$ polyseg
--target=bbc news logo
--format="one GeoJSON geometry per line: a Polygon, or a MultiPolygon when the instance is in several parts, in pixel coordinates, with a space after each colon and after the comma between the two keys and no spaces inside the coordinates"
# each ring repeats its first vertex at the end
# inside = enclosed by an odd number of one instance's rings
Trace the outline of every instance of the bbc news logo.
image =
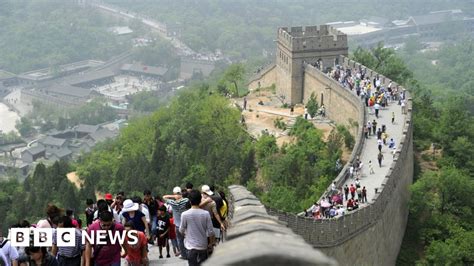
{"type": "MultiPolygon", "coordinates": [[[[54,230],[56,232],[56,240],[55,242],[58,247],[75,247],[77,239],[76,238],[77,229],[73,228],[59,228],[55,229],[47,228],[10,228],[10,241],[12,246],[19,247],[26,247],[30,246],[41,247],[49,247],[53,245],[54,230]]],[[[134,245],[138,243],[138,231],[134,230],[123,231],[109,230],[94,230],[89,233],[85,230],[81,230],[81,241],[84,246],[87,242],[93,245],[111,245],[118,244],[122,245],[126,242],[130,245],[134,245]]]]}

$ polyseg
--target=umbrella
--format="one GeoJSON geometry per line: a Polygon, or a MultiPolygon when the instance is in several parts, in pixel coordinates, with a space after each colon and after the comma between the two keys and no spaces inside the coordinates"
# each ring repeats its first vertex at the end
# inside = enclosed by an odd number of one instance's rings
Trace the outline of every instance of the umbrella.
{"type": "Polygon", "coordinates": [[[328,201],[324,201],[322,202],[321,203],[321,207],[326,208],[330,207],[331,205],[328,201]]]}

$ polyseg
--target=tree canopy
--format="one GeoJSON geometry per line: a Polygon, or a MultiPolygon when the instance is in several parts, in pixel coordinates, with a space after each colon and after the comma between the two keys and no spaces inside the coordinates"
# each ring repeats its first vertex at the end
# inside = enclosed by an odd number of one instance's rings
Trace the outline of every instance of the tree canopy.
{"type": "Polygon", "coordinates": [[[107,26],[115,26],[113,20],[108,20],[97,11],[89,7],[80,7],[69,1],[26,1],[6,0],[0,3],[0,46],[3,50],[0,54],[0,68],[16,73],[42,68],[53,68],[59,65],[87,59],[107,60],[112,56],[120,53],[131,47],[131,43],[129,39],[120,38],[107,31],[107,26]]]}

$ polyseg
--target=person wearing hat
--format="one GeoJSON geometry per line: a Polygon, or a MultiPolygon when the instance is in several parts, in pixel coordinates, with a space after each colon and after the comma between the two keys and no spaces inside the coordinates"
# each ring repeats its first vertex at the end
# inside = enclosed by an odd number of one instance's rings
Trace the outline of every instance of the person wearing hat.
{"type": "Polygon", "coordinates": [[[134,229],[138,231],[144,232],[148,238],[149,240],[150,236],[150,233],[146,219],[145,214],[142,213],[139,209],[139,205],[138,203],[134,203],[131,199],[128,199],[124,201],[122,212],[122,224],[124,224],[129,221],[133,222],[134,229]]]}
{"type": "Polygon", "coordinates": [[[200,206],[203,209],[209,212],[214,229],[214,235],[218,242],[220,238],[221,230],[225,232],[225,226],[217,210],[217,205],[215,201],[214,201],[212,197],[214,193],[210,188],[208,185],[204,185],[201,187],[202,199],[200,206]]]}
{"type": "Polygon", "coordinates": [[[189,199],[182,196],[181,191],[181,187],[177,186],[173,190],[173,195],[164,195],[163,198],[166,202],[168,204],[171,206],[174,220],[176,227],[177,237],[179,249],[182,258],[187,259],[186,249],[184,245],[184,235],[180,232],[181,218],[182,213],[188,209],[189,199]]]}

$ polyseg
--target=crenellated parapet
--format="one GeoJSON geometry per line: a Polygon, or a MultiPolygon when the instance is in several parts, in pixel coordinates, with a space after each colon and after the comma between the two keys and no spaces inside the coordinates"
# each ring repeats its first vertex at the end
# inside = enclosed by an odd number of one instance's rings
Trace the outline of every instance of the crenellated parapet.
{"type": "Polygon", "coordinates": [[[328,25],[321,25],[317,26],[295,27],[283,27],[278,29],[278,39],[277,41],[294,52],[311,51],[333,49],[347,49],[347,35],[328,25]]]}

